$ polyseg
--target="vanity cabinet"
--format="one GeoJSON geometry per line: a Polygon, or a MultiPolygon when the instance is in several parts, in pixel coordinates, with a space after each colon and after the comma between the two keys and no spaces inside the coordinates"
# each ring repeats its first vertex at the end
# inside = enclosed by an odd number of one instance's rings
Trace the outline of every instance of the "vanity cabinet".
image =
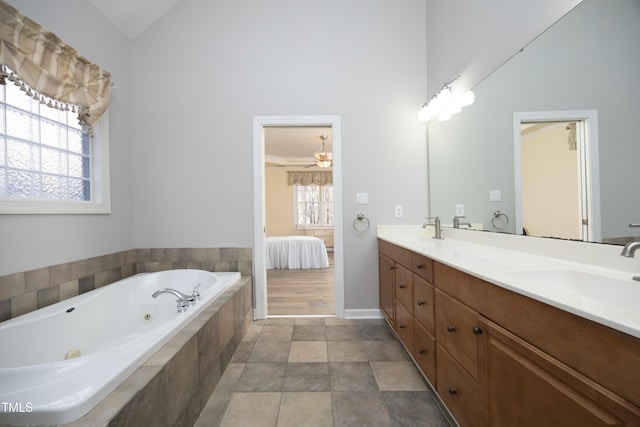
{"type": "Polygon", "coordinates": [[[381,263],[393,273],[381,278],[381,308],[390,324],[451,413],[462,426],[640,426],[640,340],[634,337],[490,283],[451,267],[381,240],[379,246],[381,263]],[[395,325],[386,313],[395,310],[395,325]],[[412,295],[410,307],[409,303],[408,288],[412,295]],[[407,287],[400,288],[398,283],[403,282],[407,287]]]}
{"type": "Polygon", "coordinates": [[[627,405],[622,400],[580,373],[487,319],[482,319],[483,337],[486,352],[485,379],[487,410],[487,424],[494,426],[551,426],[572,425],[584,427],[639,425],[638,414],[628,410],[627,405]]]}
{"type": "Polygon", "coordinates": [[[416,363],[428,379],[435,385],[436,375],[436,351],[434,334],[435,315],[434,311],[435,303],[433,280],[433,260],[384,241],[379,240],[380,306],[382,313],[416,363]]]}

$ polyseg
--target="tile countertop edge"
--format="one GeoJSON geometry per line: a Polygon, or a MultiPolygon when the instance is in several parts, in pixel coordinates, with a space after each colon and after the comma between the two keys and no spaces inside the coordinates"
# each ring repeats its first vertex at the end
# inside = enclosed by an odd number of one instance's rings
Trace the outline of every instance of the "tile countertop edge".
{"type": "MultiPolygon", "coordinates": [[[[531,237],[505,235],[485,236],[497,233],[486,233],[469,231],[462,233],[458,230],[443,228],[443,240],[432,239],[433,229],[424,230],[419,226],[383,226],[377,226],[377,237],[388,242],[423,255],[496,285],[635,337],[640,339],[640,282],[638,282],[638,309],[633,311],[620,309],[617,313],[609,310],[605,313],[601,313],[563,301],[544,292],[532,292],[506,280],[500,273],[522,269],[567,269],[583,271],[619,279],[629,278],[634,274],[633,270],[607,268],[601,260],[603,252],[606,256],[619,256],[620,246],[590,244],[594,253],[581,255],[587,262],[575,261],[577,257],[567,256],[562,257],[541,255],[540,253],[563,254],[568,250],[566,244],[585,245],[581,242],[569,242],[534,238],[537,242],[522,241],[531,237]],[[590,262],[589,257],[597,258],[602,262],[596,263],[590,262]],[[468,233],[484,235],[466,238],[468,233]],[[478,237],[484,241],[479,244],[478,237]],[[523,248],[517,251],[514,247],[523,248]]],[[[630,263],[635,268],[638,275],[638,263],[630,263]]],[[[584,252],[585,247],[581,246],[579,252],[584,252]]],[[[633,261],[631,258],[622,261],[633,261]]]]}

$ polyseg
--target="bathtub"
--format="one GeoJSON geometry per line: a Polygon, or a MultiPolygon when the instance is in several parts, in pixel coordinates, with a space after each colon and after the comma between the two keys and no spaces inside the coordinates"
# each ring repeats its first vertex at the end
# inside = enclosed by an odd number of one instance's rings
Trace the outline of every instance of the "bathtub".
{"type": "Polygon", "coordinates": [[[81,417],[114,389],[148,358],[228,288],[240,279],[240,273],[218,273],[185,269],[139,274],[10,320],[0,323],[0,424],[57,424],[71,422],[81,417]],[[160,288],[172,288],[190,296],[197,283],[202,298],[184,313],[178,313],[175,296],[165,293],[153,299],[152,294],[160,288]]]}

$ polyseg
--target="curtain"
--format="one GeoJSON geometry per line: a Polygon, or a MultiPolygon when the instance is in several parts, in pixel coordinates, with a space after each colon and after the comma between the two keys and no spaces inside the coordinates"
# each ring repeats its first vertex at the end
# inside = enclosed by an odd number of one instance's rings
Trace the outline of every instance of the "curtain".
{"type": "Polygon", "coordinates": [[[79,122],[90,130],[108,107],[111,93],[111,76],[107,71],[90,62],[56,36],[6,3],[0,0],[0,63],[2,67],[0,74],[0,84],[6,84],[7,79],[14,82],[35,99],[52,107],[64,110],[77,109],[79,122]]]}
{"type": "Polygon", "coordinates": [[[302,185],[309,185],[313,184],[320,185],[329,185],[333,184],[333,173],[330,171],[288,171],[288,185],[293,185],[297,184],[302,185]]]}

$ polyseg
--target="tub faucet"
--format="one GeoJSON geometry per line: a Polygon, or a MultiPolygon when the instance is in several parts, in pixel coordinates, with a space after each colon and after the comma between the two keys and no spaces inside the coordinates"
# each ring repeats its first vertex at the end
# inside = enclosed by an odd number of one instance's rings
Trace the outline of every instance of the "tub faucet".
{"type": "MultiPolygon", "coordinates": [[[[634,257],[635,253],[636,250],[640,249],[640,241],[634,241],[636,242],[631,242],[625,245],[621,253],[622,256],[629,257],[634,257]]],[[[640,281],[640,276],[635,276],[634,275],[633,280],[640,281]]]]}
{"type": "Polygon", "coordinates": [[[422,225],[422,228],[426,228],[428,226],[434,226],[435,232],[433,238],[436,239],[442,239],[441,230],[441,222],[439,216],[434,216],[436,217],[427,217],[426,219],[429,221],[433,219],[435,223],[430,223],[428,222],[422,225]]]}
{"type": "Polygon", "coordinates": [[[174,289],[168,288],[162,288],[153,293],[152,296],[153,298],[157,298],[160,294],[167,293],[171,294],[177,297],[176,301],[177,305],[178,313],[182,313],[186,311],[189,306],[195,305],[195,299],[191,296],[186,295],[174,289]]]}

